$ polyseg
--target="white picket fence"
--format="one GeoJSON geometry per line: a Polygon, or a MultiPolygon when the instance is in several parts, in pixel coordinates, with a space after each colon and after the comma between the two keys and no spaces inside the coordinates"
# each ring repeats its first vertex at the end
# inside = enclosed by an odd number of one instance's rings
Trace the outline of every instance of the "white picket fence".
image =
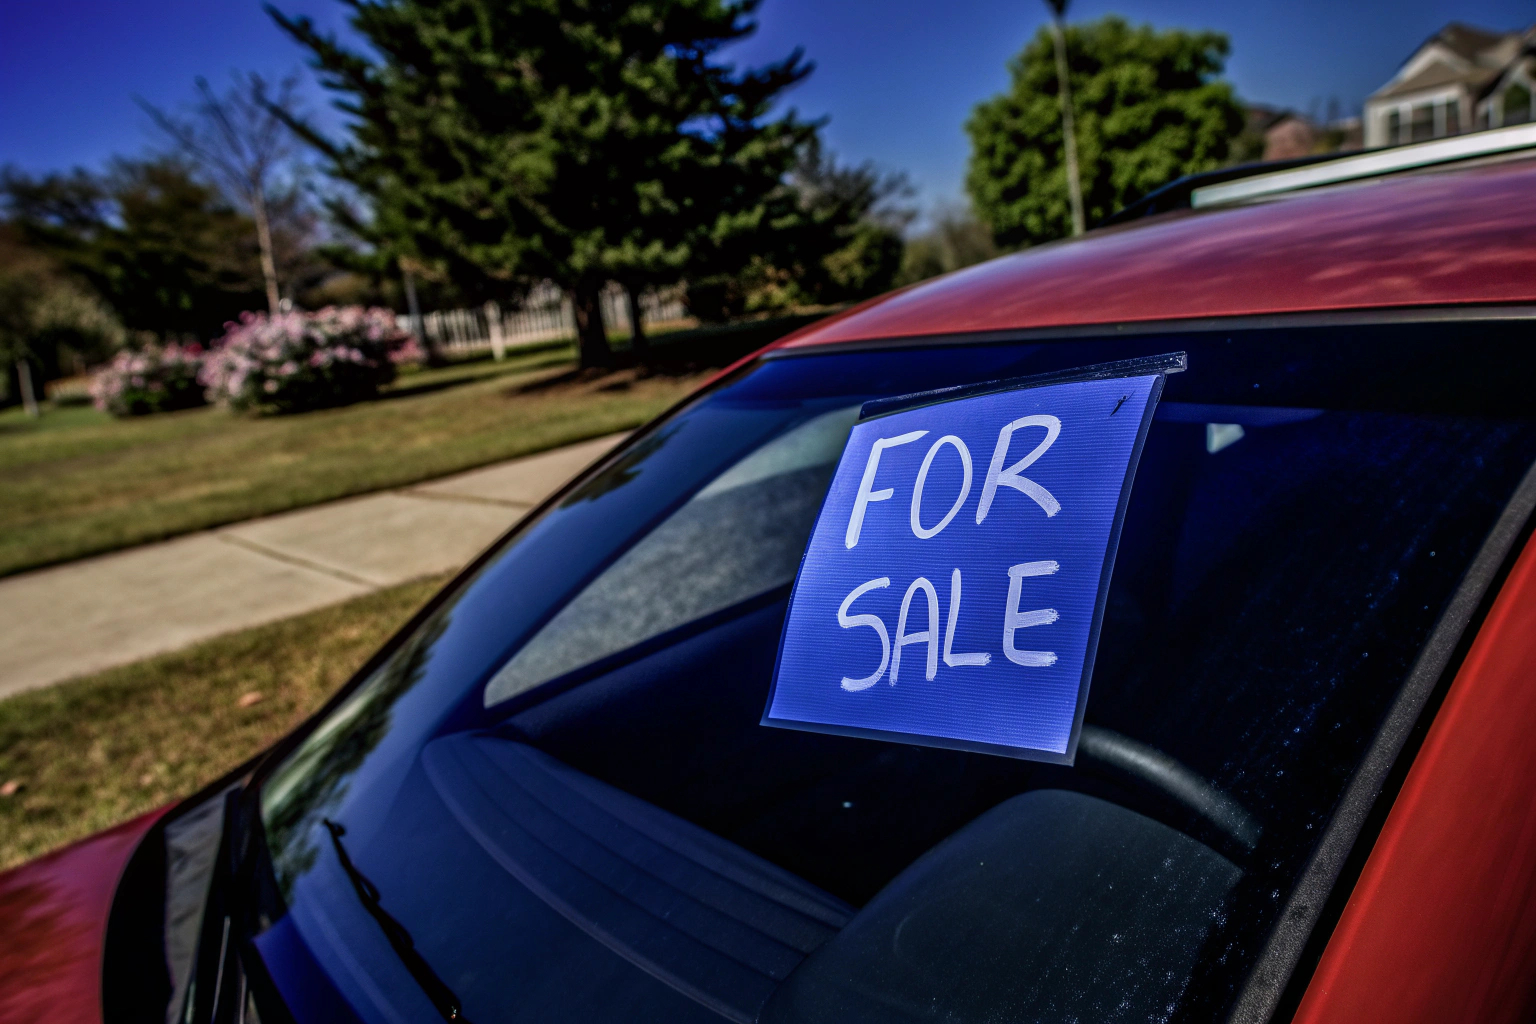
{"type": "MultiPolygon", "coordinates": [[[[479,308],[441,310],[422,314],[422,329],[436,350],[451,356],[467,356],[491,351],[499,360],[508,350],[576,336],[575,314],[571,299],[551,282],[543,282],[531,290],[519,309],[503,310],[492,301],[479,308]]],[[[645,292],[641,298],[642,323],[647,327],[686,320],[688,315],[680,295],[674,291],[659,293],[645,292]]],[[[611,282],[600,295],[605,326],[611,331],[629,332],[631,326],[625,291],[611,282]]],[[[396,317],[401,330],[412,331],[411,319],[407,314],[396,317]]]]}

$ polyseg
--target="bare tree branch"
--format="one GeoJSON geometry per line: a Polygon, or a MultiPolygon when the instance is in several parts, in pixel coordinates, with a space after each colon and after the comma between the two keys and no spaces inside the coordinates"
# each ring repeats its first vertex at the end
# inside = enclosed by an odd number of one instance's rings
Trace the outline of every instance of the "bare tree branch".
{"type": "Polygon", "coordinates": [[[277,172],[295,153],[287,118],[277,111],[292,111],[298,100],[299,76],[287,75],[273,90],[259,74],[234,74],[234,85],[222,96],[217,95],[203,77],[195,80],[200,99],[191,117],[177,117],[139,98],[135,99],[164,134],[251,214],[255,228],[270,312],[278,312],[280,298],[269,211],[271,192],[277,172]]]}

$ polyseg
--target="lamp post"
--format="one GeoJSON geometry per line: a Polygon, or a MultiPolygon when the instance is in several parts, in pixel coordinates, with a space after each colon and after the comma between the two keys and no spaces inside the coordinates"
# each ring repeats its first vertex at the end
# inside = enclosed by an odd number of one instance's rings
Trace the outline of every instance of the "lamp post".
{"type": "Polygon", "coordinates": [[[1072,103],[1069,81],[1063,21],[1070,0],[1044,0],[1051,13],[1051,28],[1054,44],[1064,136],[1065,158],[1073,236],[1081,235],[1086,230],[1078,164],[1072,103]]]}

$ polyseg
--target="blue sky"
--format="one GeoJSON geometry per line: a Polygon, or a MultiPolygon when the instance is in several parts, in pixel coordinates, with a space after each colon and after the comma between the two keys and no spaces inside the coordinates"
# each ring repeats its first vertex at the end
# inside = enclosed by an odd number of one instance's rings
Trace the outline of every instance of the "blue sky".
{"type": "MultiPolygon", "coordinates": [[[[829,117],[827,141],[841,157],[908,173],[923,205],[960,198],[968,145],[962,126],[974,104],[1006,87],[1006,62],[1043,23],[1044,6],[1034,0],[764,0],[759,35],[736,48],[734,60],[761,63],[802,45],[818,69],[788,100],[804,114],[829,117]]],[[[277,30],[254,0],[22,0],[8,6],[0,39],[0,160],[33,171],[103,163],[111,154],[139,154],[154,140],[145,117],[132,103],[134,94],[172,108],[190,97],[194,75],[220,80],[237,67],[275,76],[302,66],[302,53],[277,30]]],[[[1536,17],[1530,4],[1513,0],[1251,0],[1238,4],[1178,0],[1075,0],[1070,17],[1081,20],[1112,12],[1155,25],[1218,29],[1232,37],[1229,75],[1244,99],[1306,110],[1333,97],[1352,112],[1424,38],[1452,18],[1495,29],[1522,27],[1536,17]]],[[[284,11],[309,13],[322,24],[343,28],[343,7],[332,0],[278,0],[284,11]]],[[[313,89],[316,109],[326,101],[313,89]]]]}

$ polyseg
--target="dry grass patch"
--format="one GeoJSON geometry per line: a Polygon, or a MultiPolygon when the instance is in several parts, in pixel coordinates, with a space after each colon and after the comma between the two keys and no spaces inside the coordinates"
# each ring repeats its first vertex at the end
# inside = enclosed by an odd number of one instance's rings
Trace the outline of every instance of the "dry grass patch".
{"type": "Polygon", "coordinates": [[[326,699],[446,581],[436,577],[387,589],[315,612],[206,641],[186,649],[0,701],[0,870],[192,793],[282,737],[326,699]]]}

